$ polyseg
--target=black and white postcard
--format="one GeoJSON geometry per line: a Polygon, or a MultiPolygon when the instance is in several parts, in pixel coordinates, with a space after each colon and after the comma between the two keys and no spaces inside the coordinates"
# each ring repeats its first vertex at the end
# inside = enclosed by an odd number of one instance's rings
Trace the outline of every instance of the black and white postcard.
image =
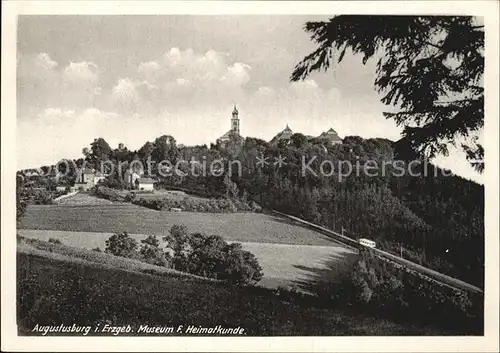
{"type": "Polygon", "coordinates": [[[61,351],[186,351],[498,351],[498,115],[498,1],[225,2],[41,1],[4,1],[2,31],[2,350],[61,351]]]}

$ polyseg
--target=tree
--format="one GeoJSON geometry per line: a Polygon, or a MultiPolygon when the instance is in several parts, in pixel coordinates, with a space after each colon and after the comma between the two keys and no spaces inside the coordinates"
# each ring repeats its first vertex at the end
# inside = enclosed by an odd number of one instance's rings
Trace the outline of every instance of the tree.
{"type": "Polygon", "coordinates": [[[117,256],[133,258],[137,255],[136,251],[138,246],[137,241],[133,238],[129,236],[127,232],[120,233],[114,234],[105,242],[106,245],[105,252],[117,256]]]}
{"type": "Polygon", "coordinates": [[[473,137],[472,141],[461,146],[467,153],[467,158],[478,171],[483,171],[483,150],[476,137],[484,122],[484,90],[482,81],[484,70],[484,27],[474,17],[456,16],[371,16],[344,15],[331,18],[328,22],[307,22],[305,28],[319,47],[296,65],[291,77],[292,82],[304,79],[313,71],[326,70],[333,65],[334,56],[340,64],[349,48],[355,54],[361,54],[363,65],[371,58],[378,58],[375,86],[378,92],[383,92],[382,103],[396,107],[400,111],[383,113],[386,118],[394,119],[398,125],[403,127],[403,136],[396,144],[396,152],[401,158],[412,159],[424,155],[431,158],[438,154],[447,154],[449,145],[454,144],[459,137],[473,137]]]}
{"type": "Polygon", "coordinates": [[[102,138],[96,138],[91,144],[90,151],[88,148],[84,148],[82,152],[85,156],[87,161],[97,170],[101,167],[101,163],[110,159],[112,154],[112,150],[108,143],[102,138]]]}
{"type": "Polygon", "coordinates": [[[149,235],[149,236],[142,240],[141,241],[141,246],[139,252],[143,261],[159,266],[163,266],[167,265],[167,260],[163,251],[160,246],[159,241],[156,236],[149,235]]]}
{"type": "Polygon", "coordinates": [[[16,219],[18,220],[23,216],[25,212],[27,207],[27,203],[25,197],[24,198],[23,191],[25,182],[23,176],[18,174],[17,176],[16,174],[16,219]]]}
{"type": "Polygon", "coordinates": [[[224,178],[224,184],[226,192],[226,198],[231,199],[235,199],[237,198],[239,194],[239,190],[236,184],[231,180],[231,176],[227,172],[224,178]]]}
{"type": "Polygon", "coordinates": [[[293,146],[298,149],[300,149],[307,145],[308,141],[307,137],[304,135],[300,133],[294,133],[290,138],[292,146],[293,146]]]}

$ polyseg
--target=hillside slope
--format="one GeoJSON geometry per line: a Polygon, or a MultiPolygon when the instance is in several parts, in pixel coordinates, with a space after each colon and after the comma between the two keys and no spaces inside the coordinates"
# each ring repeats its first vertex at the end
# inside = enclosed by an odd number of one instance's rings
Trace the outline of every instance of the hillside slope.
{"type": "MultiPolygon", "coordinates": [[[[70,259],[56,258],[49,253],[28,254],[20,247],[18,251],[17,265],[18,285],[18,327],[20,335],[33,335],[32,329],[37,325],[89,325],[93,327],[105,323],[122,326],[129,325],[136,331],[140,325],[165,326],[191,325],[209,327],[218,325],[244,328],[246,335],[440,335],[447,333],[436,329],[399,324],[390,321],[372,318],[349,312],[344,309],[321,308],[315,299],[277,296],[271,291],[254,287],[240,288],[189,277],[170,276],[167,272],[160,277],[83,261],[74,262],[70,259]]],[[[100,331],[92,335],[107,335],[100,331]]]]}

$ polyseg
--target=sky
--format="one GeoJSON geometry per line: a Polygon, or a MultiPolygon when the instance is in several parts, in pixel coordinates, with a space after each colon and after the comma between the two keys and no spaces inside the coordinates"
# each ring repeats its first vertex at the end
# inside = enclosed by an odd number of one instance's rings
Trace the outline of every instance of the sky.
{"type": "MultiPolygon", "coordinates": [[[[379,137],[398,140],[402,129],[381,114],[391,109],[380,102],[381,97],[374,89],[375,61],[362,65],[361,57],[348,54],[334,70],[314,74],[304,81],[291,83],[289,79],[295,65],[306,55],[316,48],[303,28],[306,21],[327,20],[328,16],[273,15],[267,16],[195,16],[191,15],[147,16],[20,16],[18,21],[17,46],[17,160],[19,169],[54,164],[64,158],[82,158],[82,149],[101,136],[115,149],[122,142],[131,150],[139,149],[144,143],[166,134],[174,136],[178,143],[189,145],[213,142],[230,129],[230,118],[234,103],[240,112],[240,134],[269,140],[288,124],[293,131],[316,136],[332,127],[340,136],[357,135],[366,138],[379,137]]],[[[460,151],[452,149],[449,156],[436,158],[435,163],[469,179],[482,182],[482,176],[471,168],[460,151]]]]}

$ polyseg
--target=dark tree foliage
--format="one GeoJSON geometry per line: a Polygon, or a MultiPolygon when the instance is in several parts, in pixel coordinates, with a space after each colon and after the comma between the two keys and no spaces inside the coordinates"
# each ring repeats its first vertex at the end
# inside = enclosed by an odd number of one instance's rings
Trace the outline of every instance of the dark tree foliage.
{"type": "Polygon", "coordinates": [[[262,270],[256,258],[252,253],[242,250],[241,243],[236,243],[228,244],[221,236],[215,235],[208,236],[201,233],[195,233],[189,234],[185,225],[173,225],[168,236],[164,238],[167,242],[168,248],[172,250],[174,254],[174,268],[178,270],[195,274],[200,276],[213,278],[231,283],[241,285],[254,284],[261,280],[263,275],[262,270]]]}
{"type": "Polygon", "coordinates": [[[402,139],[397,143],[396,153],[409,160],[423,154],[430,157],[440,154],[447,154],[449,145],[454,144],[459,137],[473,137],[471,145],[462,145],[471,164],[479,171],[483,170],[483,149],[475,137],[484,124],[484,90],[482,81],[484,70],[484,29],[475,18],[462,16],[375,16],[344,15],[331,18],[328,22],[307,22],[304,29],[311,34],[311,39],[318,44],[318,48],[302,60],[294,69],[291,80],[296,81],[306,78],[311,72],[327,69],[334,66],[335,58],[340,64],[349,48],[355,54],[361,54],[363,65],[372,58],[377,60],[377,77],[374,83],[377,91],[383,93],[382,103],[395,106],[397,111],[383,113],[388,118],[394,119],[398,126],[404,127],[402,139]]]}
{"type": "Polygon", "coordinates": [[[141,244],[139,252],[140,254],[141,260],[155,265],[162,266],[167,266],[167,261],[164,253],[160,246],[160,243],[156,236],[149,235],[146,239],[141,240],[141,244]]]}
{"type": "Polygon", "coordinates": [[[84,148],[84,153],[86,156],[86,160],[94,169],[100,170],[101,163],[109,159],[112,155],[112,150],[108,143],[102,138],[96,138],[91,144],[90,150],[84,148]]]}
{"type": "Polygon", "coordinates": [[[18,220],[23,216],[25,212],[27,207],[27,203],[26,199],[23,194],[24,186],[24,179],[21,175],[16,175],[16,219],[18,220]]]}
{"type": "Polygon", "coordinates": [[[106,245],[105,252],[117,256],[133,258],[135,257],[138,246],[137,241],[133,238],[129,236],[127,232],[123,232],[121,233],[117,233],[112,235],[105,243],[106,245]]]}

